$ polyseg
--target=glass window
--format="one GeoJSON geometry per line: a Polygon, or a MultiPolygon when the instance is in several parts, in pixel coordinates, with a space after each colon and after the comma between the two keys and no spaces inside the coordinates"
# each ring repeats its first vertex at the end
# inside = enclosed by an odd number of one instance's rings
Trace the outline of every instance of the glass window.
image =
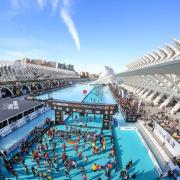
{"type": "Polygon", "coordinates": [[[22,113],[20,114],[18,114],[17,117],[18,120],[22,118],[22,113]]]}
{"type": "Polygon", "coordinates": [[[26,116],[33,112],[34,112],[34,108],[31,109],[24,112],[24,116],[26,116]]]}
{"type": "Polygon", "coordinates": [[[37,110],[43,107],[43,104],[37,106],[36,105],[35,110],[37,110]]]}
{"type": "Polygon", "coordinates": [[[8,120],[9,122],[9,124],[11,124],[17,121],[17,116],[15,116],[13,117],[8,120]]]}
{"type": "Polygon", "coordinates": [[[29,110],[24,112],[24,116],[27,116],[29,114],[29,110]]]}
{"type": "Polygon", "coordinates": [[[8,124],[7,120],[0,123],[0,129],[1,129],[7,126],[8,124]]]}

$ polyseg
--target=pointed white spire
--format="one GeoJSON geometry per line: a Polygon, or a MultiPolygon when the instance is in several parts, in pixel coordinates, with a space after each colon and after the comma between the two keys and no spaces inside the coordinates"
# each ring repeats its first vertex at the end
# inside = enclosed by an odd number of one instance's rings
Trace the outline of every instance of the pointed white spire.
{"type": "Polygon", "coordinates": [[[156,64],[160,61],[161,57],[157,51],[153,51],[153,53],[155,57],[155,64],[156,64]]]}
{"type": "Polygon", "coordinates": [[[143,63],[143,64],[145,67],[148,66],[150,61],[149,60],[145,55],[142,59],[143,63]]]}
{"type": "Polygon", "coordinates": [[[158,48],[160,53],[161,58],[161,62],[165,62],[164,61],[168,56],[168,55],[164,49],[162,48],[158,48]]]}
{"type": "Polygon", "coordinates": [[[169,59],[168,58],[169,62],[171,58],[176,55],[176,51],[173,46],[169,45],[170,44],[165,44],[165,48],[168,52],[169,57],[168,55],[169,59]]]}
{"type": "Polygon", "coordinates": [[[156,59],[153,53],[152,53],[148,55],[150,56],[149,57],[151,61],[151,64],[155,64],[154,63],[156,59]]]}
{"type": "Polygon", "coordinates": [[[180,41],[176,39],[173,39],[173,40],[175,44],[177,49],[180,51],[180,41]]]}

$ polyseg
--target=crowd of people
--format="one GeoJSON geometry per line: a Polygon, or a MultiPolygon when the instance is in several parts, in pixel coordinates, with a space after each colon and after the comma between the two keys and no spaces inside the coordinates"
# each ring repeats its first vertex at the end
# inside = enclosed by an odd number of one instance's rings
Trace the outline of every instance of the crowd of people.
{"type": "MultiPolygon", "coordinates": [[[[28,176],[34,176],[34,178],[41,179],[51,180],[56,177],[65,176],[70,179],[73,178],[73,170],[78,171],[81,175],[82,179],[85,180],[92,178],[88,173],[89,172],[96,173],[98,171],[100,175],[96,180],[100,180],[104,178],[103,173],[107,179],[111,179],[114,176],[113,171],[117,173],[119,169],[113,132],[113,127],[112,130],[111,135],[105,136],[102,130],[100,133],[96,130],[89,130],[88,123],[92,121],[91,117],[88,118],[84,128],[82,125],[82,119],[76,116],[74,120],[74,126],[67,126],[66,124],[65,130],[58,130],[56,126],[53,126],[49,129],[42,129],[36,128],[33,130],[29,139],[21,144],[19,153],[15,155],[12,159],[7,159],[7,157],[3,152],[1,155],[3,159],[4,165],[10,176],[14,176],[16,179],[20,178],[21,173],[15,168],[17,163],[22,165],[24,170],[24,174],[28,176]],[[106,161],[103,160],[96,162],[96,159],[91,162],[91,167],[89,170],[89,160],[90,156],[95,157],[107,153],[109,154],[105,156],[106,161]],[[31,163],[26,162],[26,158],[27,156],[31,159],[31,163]],[[85,153],[85,151],[90,151],[91,155],[85,153]],[[79,121],[80,127],[76,126],[79,121]],[[107,140],[108,142],[108,148],[107,145],[107,140]]],[[[132,179],[136,179],[136,173],[129,175],[128,170],[133,166],[132,159],[126,165],[125,169],[121,170],[118,178],[123,180],[132,179]]],[[[129,101],[124,101],[120,98],[119,98],[125,111],[130,113],[135,112],[135,110],[129,111],[129,101]]],[[[95,95],[97,97],[102,96],[103,91],[98,90],[95,95]]],[[[136,109],[136,106],[133,107],[136,109]]]]}
{"type": "MultiPolygon", "coordinates": [[[[166,130],[169,134],[179,142],[180,142],[180,123],[178,119],[177,118],[175,119],[171,117],[170,112],[169,114],[167,108],[164,107],[161,109],[154,107],[153,103],[142,103],[141,101],[140,109],[138,109],[138,104],[135,100],[135,97],[131,94],[130,93],[128,98],[126,97],[124,98],[121,96],[119,94],[111,84],[110,87],[110,88],[112,92],[113,92],[119,103],[121,107],[121,110],[130,115],[131,116],[141,117],[139,118],[144,121],[154,130],[154,122],[158,123],[162,128],[166,130]]],[[[174,177],[175,174],[180,174],[180,163],[179,156],[177,159],[175,156],[173,162],[176,168],[172,171],[170,169],[167,173],[167,176],[175,178],[174,177]]],[[[125,174],[123,173],[127,171],[122,171],[123,176],[125,174]]],[[[164,141],[163,144],[165,143],[164,141]]]]}
{"type": "MultiPolygon", "coordinates": [[[[124,115],[124,118],[128,120],[128,118],[134,118],[136,120],[139,116],[140,118],[141,113],[141,109],[138,110],[138,103],[133,96],[129,95],[129,97],[124,98],[120,95],[118,93],[110,84],[110,88],[120,105],[121,110],[124,115]]],[[[144,104],[141,104],[141,108],[143,105],[144,104]]]]}
{"type": "Polygon", "coordinates": [[[159,124],[160,124],[160,126],[170,133],[175,139],[177,139],[178,142],[180,142],[180,123],[178,119],[174,120],[170,118],[167,114],[169,114],[163,109],[159,111],[156,113],[152,113],[149,109],[149,111],[151,114],[151,119],[155,121],[159,124]]]}
{"type": "MultiPolygon", "coordinates": [[[[15,154],[11,153],[7,154],[6,151],[1,150],[0,153],[0,161],[4,166],[4,167],[7,171],[10,174],[8,175],[12,175],[17,178],[18,178],[18,174],[14,167],[14,164],[21,162],[22,162],[27,173],[28,171],[29,173],[27,166],[24,162],[25,162],[25,156],[29,155],[29,151],[33,146],[35,142],[36,144],[39,140],[39,139],[47,130],[52,124],[50,120],[47,118],[44,126],[40,128],[41,127],[36,127],[32,130],[27,138],[20,143],[17,152],[15,149],[15,154]]],[[[5,179],[5,178],[2,172],[1,168],[0,171],[1,179],[5,179]]]]}
{"type": "MultiPolygon", "coordinates": [[[[87,180],[88,176],[86,166],[88,162],[89,157],[84,154],[85,149],[90,149],[94,157],[95,156],[106,152],[107,148],[107,141],[103,133],[98,134],[96,130],[92,132],[87,128],[83,131],[75,126],[66,126],[66,130],[62,131],[58,131],[56,127],[51,127],[40,139],[40,132],[37,128],[33,131],[33,135],[35,139],[30,146],[27,142],[22,143],[20,147],[20,151],[12,160],[8,160],[4,154],[1,154],[4,162],[4,166],[10,175],[13,175],[17,180],[19,177],[18,171],[14,168],[16,163],[22,163],[25,175],[32,175],[37,178],[43,178],[49,180],[53,180],[53,172],[59,172],[63,165],[63,172],[66,177],[71,178],[71,170],[75,169],[79,170],[82,175],[82,180],[87,180]],[[75,155],[72,158],[68,153],[67,148],[68,144],[74,144],[73,149],[70,153],[75,155]],[[31,166],[26,162],[26,156],[31,157],[31,161],[33,162],[31,166]],[[61,144],[61,152],[57,146],[58,142],[62,143],[61,144]],[[83,163],[79,163],[78,161],[83,161],[83,163]],[[37,145],[31,145],[35,143],[37,145]],[[61,153],[61,156],[58,155],[61,153]]],[[[106,177],[110,180],[112,170],[113,168],[116,172],[118,169],[115,152],[114,138],[112,134],[109,138],[110,138],[111,147],[109,151],[109,161],[105,164],[97,164],[95,161],[92,165],[92,171],[104,171],[106,177]]],[[[101,177],[97,178],[100,180],[101,177]]]]}
{"type": "MultiPolygon", "coordinates": [[[[170,113],[168,113],[167,108],[163,107],[162,109],[155,108],[153,104],[149,104],[148,106],[148,103],[141,103],[140,110],[138,110],[138,104],[133,96],[134,95],[128,95],[131,97],[126,98],[122,98],[112,86],[110,86],[112,92],[113,92],[119,103],[121,105],[122,111],[124,111],[127,116],[131,116],[140,117],[141,115],[141,119],[145,120],[146,121],[151,121],[153,120],[160,124],[160,126],[170,133],[179,143],[180,141],[180,123],[178,119],[173,119],[171,116],[170,118],[170,113]]],[[[151,126],[151,123],[150,124],[151,126]]]]}
{"type": "Polygon", "coordinates": [[[123,180],[128,180],[129,178],[134,179],[136,179],[136,173],[132,173],[132,175],[130,176],[128,171],[133,165],[133,163],[131,159],[126,165],[125,169],[122,169],[120,172],[120,178],[123,180]]]}

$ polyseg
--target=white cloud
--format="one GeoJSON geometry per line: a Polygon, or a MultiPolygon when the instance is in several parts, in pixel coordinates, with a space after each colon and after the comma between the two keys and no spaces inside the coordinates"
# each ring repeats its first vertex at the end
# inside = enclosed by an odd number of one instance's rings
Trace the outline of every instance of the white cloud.
{"type": "Polygon", "coordinates": [[[53,13],[56,11],[59,1],[60,0],[51,0],[52,7],[53,13]]]}
{"type": "Polygon", "coordinates": [[[19,1],[17,0],[10,0],[10,1],[12,8],[16,9],[19,8],[19,1]]]}
{"type": "Polygon", "coordinates": [[[67,7],[68,5],[69,7],[70,1],[70,0],[63,0],[63,5],[67,7]]]}
{"type": "Polygon", "coordinates": [[[21,8],[22,4],[23,6],[25,2],[25,0],[9,0],[9,2],[10,6],[8,8],[4,8],[1,12],[0,10],[0,21],[4,21],[11,20],[15,17],[23,13],[24,12],[24,8],[21,8]]]}
{"type": "Polygon", "coordinates": [[[12,57],[18,58],[22,58],[26,56],[25,55],[24,52],[18,51],[6,50],[8,51],[3,52],[6,54],[12,57]]]}
{"type": "Polygon", "coordinates": [[[7,37],[0,37],[0,41],[3,45],[3,47],[1,49],[3,48],[4,49],[8,48],[6,47],[15,49],[17,48],[20,49],[24,49],[24,47],[27,48],[31,48],[35,46],[38,46],[36,47],[41,46],[41,47],[45,44],[42,41],[36,38],[32,38],[34,37],[31,35],[24,37],[15,37],[11,36],[7,37]]]}
{"type": "Polygon", "coordinates": [[[44,8],[46,5],[47,1],[45,0],[37,0],[37,2],[40,8],[43,9],[44,9],[44,8]]]}
{"type": "MultiPolygon", "coordinates": [[[[35,0],[9,0],[12,8],[15,9],[21,9],[19,8],[23,9],[23,8],[31,5],[31,3],[35,0]]],[[[36,0],[37,3],[40,8],[43,9],[45,8],[47,4],[47,0],[36,0]]],[[[59,0],[51,0],[52,2],[53,7],[55,8],[55,6],[57,6],[59,0]]]]}
{"type": "MultiPolygon", "coordinates": [[[[78,33],[74,22],[71,16],[70,11],[70,7],[72,4],[72,0],[62,0],[61,4],[60,1],[61,0],[35,0],[36,3],[41,10],[45,9],[50,2],[50,4],[52,7],[53,14],[55,12],[58,7],[60,10],[60,15],[67,27],[69,32],[70,33],[75,44],[78,50],[80,51],[80,41],[78,33]]],[[[32,1],[35,1],[33,0],[9,0],[11,4],[12,8],[8,13],[7,12],[0,12],[0,20],[3,19],[11,19],[16,16],[21,14],[24,12],[26,12],[25,8],[31,6],[32,1]]]]}
{"type": "Polygon", "coordinates": [[[29,6],[31,0],[9,0],[10,3],[13,10],[14,9],[15,10],[16,9],[20,10],[20,8],[25,6],[29,6]]]}
{"type": "Polygon", "coordinates": [[[30,51],[24,51],[12,50],[8,50],[0,52],[0,58],[2,59],[6,58],[7,59],[12,59],[10,60],[25,58],[25,57],[34,58],[42,58],[46,56],[47,55],[47,51],[46,49],[42,49],[33,48],[33,49],[28,50],[30,51]]]}
{"type": "Polygon", "coordinates": [[[68,28],[69,32],[71,35],[78,50],[80,51],[80,42],[78,33],[74,23],[71,17],[69,8],[71,4],[70,5],[71,0],[63,0],[62,3],[61,9],[60,12],[61,17],[68,28]]]}

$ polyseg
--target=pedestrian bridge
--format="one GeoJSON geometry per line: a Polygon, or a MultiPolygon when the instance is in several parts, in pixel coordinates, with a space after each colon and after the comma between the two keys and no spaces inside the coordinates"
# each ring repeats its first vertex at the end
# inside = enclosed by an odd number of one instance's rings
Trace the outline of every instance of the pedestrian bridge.
{"type": "Polygon", "coordinates": [[[113,83],[114,76],[115,74],[114,70],[110,67],[109,66],[105,66],[105,71],[102,73],[101,74],[98,79],[94,81],[91,83],[89,84],[106,84],[113,83]]]}

